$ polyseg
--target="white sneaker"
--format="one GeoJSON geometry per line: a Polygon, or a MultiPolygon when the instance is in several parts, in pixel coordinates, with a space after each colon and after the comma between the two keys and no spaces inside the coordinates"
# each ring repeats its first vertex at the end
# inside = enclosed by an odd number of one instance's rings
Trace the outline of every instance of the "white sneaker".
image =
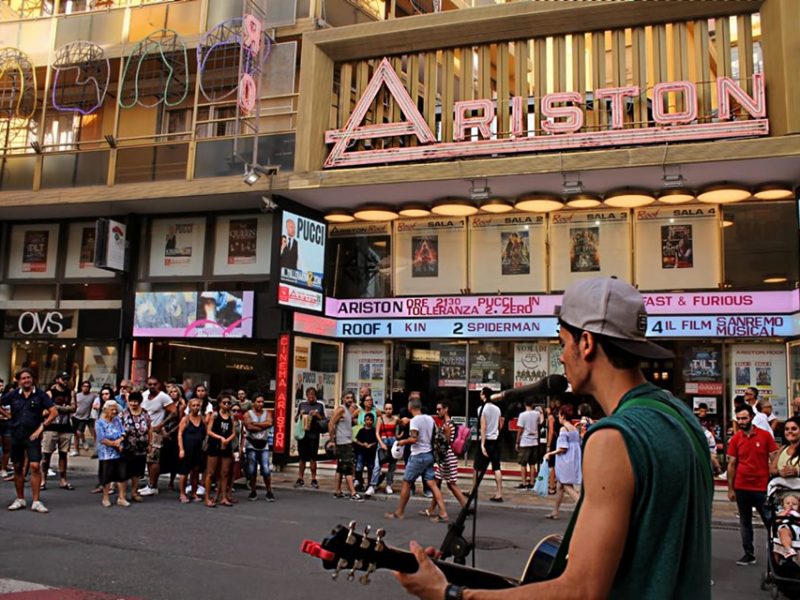
{"type": "Polygon", "coordinates": [[[13,511],[22,509],[26,508],[27,504],[26,500],[24,499],[17,498],[8,506],[8,510],[13,511]]]}
{"type": "Polygon", "coordinates": [[[40,513],[48,513],[49,511],[41,501],[34,501],[31,506],[31,511],[37,512],[40,513]]]}
{"type": "Polygon", "coordinates": [[[148,485],[143,488],[142,488],[138,491],[139,495],[144,496],[153,496],[158,495],[158,490],[157,488],[153,488],[148,485]]]}
{"type": "Polygon", "coordinates": [[[47,473],[47,477],[56,477],[57,475],[57,473],[52,469],[48,469],[47,473]]]}
{"type": "Polygon", "coordinates": [[[3,478],[8,477],[9,473],[4,469],[2,470],[0,470],[0,478],[3,478]]]}
{"type": "Polygon", "coordinates": [[[75,457],[79,456],[79,452],[76,450],[72,450],[69,454],[70,457],[75,457]]]}
{"type": "Polygon", "coordinates": [[[369,497],[373,495],[374,495],[375,491],[374,487],[370,485],[367,489],[365,493],[366,496],[369,497]]]}
{"type": "Polygon", "coordinates": [[[394,493],[392,487],[390,486],[386,486],[385,491],[387,495],[391,495],[394,493]]]}
{"type": "Polygon", "coordinates": [[[206,490],[203,485],[198,485],[197,491],[197,495],[200,496],[204,496],[206,492],[206,490]]]}

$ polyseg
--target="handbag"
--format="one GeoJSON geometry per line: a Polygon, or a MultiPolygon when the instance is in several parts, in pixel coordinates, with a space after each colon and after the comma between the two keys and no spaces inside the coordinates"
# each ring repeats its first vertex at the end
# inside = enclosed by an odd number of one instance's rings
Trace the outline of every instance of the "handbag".
{"type": "Polygon", "coordinates": [[[267,444],[267,439],[255,439],[248,436],[247,441],[255,450],[262,450],[266,448],[267,444]]]}
{"type": "Polygon", "coordinates": [[[549,472],[550,470],[548,461],[546,459],[542,461],[539,469],[533,489],[533,493],[545,497],[548,495],[549,472]]]}
{"type": "Polygon", "coordinates": [[[318,432],[322,434],[328,433],[329,422],[329,418],[325,417],[317,419],[317,424],[318,432]]]}
{"type": "Polygon", "coordinates": [[[306,432],[304,424],[302,417],[295,422],[294,431],[295,439],[302,440],[305,436],[306,432]]]}

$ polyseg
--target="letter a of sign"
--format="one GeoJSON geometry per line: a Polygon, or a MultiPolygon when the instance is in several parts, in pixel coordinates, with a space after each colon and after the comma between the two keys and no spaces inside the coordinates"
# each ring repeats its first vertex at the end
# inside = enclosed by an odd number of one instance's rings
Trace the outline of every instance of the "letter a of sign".
{"type": "MultiPolygon", "coordinates": [[[[335,143],[323,166],[327,167],[339,166],[348,162],[346,155],[351,158],[360,157],[357,164],[370,164],[371,155],[370,151],[360,151],[346,152],[348,145],[355,140],[382,138],[415,134],[421,144],[436,142],[435,136],[417,109],[416,105],[409,95],[387,58],[384,58],[376,70],[367,87],[355,107],[343,129],[326,131],[325,138],[326,143],[335,143]],[[386,85],[407,121],[391,123],[378,123],[370,125],[360,125],[383,84],[386,85]]],[[[372,157],[374,162],[386,162],[385,158],[372,157]]]]}

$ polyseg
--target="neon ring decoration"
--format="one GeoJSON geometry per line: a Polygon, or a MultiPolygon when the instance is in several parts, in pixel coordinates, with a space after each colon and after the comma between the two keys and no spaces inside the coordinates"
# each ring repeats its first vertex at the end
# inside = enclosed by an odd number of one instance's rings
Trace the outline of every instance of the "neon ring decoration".
{"type": "Polygon", "coordinates": [[[208,102],[217,102],[232,97],[238,90],[242,79],[254,82],[254,75],[265,62],[271,51],[273,40],[256,18],[249,15],[244,18],[234,18],[221,22],[202,36],[197,48],[197,62],[200,75],[200,92],[208,102]],[[249,79],[243,76],[248,75],[249,79]]]}
{"type": "Polygon", "coordinates": [[[0,50],[0,114],[7,118],[14,118],[29,119],[34,115],[37,102],[37,90],[35,68],[28,55],[16,48],[6,47],[0,50]]]}
{"type": "Polygon", "coordinates": [[[161,29],[150,34],[135,46],[126,60],[120,83],[121,91],[118,104],[123,108],[133,108],[138,105],[148,109],[163,104],[168,107],[179,106],[189,94],[189,72],[186,45],[175,30],[161,29]],[[135,62],[136,66],[132,86],[129,81],[131,66],[135,62]],[[157,102],[147,103],[143,101],[143,96],[153,96],[157,98],[157,102]]]}
{"type": "Polygon", "coordinates": [[[99,45],[86,41],[77,41],[66,44],[58,49],[52,65],[54,72],[51,95],[53,108],[63,112],[75,112],[85,115],[92,114],[102,106],[108,90],[110,79],[110,62],[99,45]],[[59,81],[66,79],[59,88],[59,81]]]}

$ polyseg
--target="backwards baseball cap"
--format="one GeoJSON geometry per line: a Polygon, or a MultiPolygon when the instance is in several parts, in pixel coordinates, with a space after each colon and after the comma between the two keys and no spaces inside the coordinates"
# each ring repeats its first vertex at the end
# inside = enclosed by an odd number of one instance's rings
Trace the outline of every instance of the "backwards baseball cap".
{"type": "Polygon", "coordinates": [[[629,353],[643,358],[656,359],[665,359],[674,357],[672,352],[646,339],[647,316],[642,295],[630,284],[614,277],[586,279],[571,286],[565,291],[561,306],[556,307],[556,313],[562,322],[579,329],[605,336],[610,343],[629,353]]]}
{"type": "Polygon", "coordinates": [[[61,379],[65,381],[68,381],[69,379],[69,373],[67,372],[60,372],[56,377],[56,379],[61,379]]]}

